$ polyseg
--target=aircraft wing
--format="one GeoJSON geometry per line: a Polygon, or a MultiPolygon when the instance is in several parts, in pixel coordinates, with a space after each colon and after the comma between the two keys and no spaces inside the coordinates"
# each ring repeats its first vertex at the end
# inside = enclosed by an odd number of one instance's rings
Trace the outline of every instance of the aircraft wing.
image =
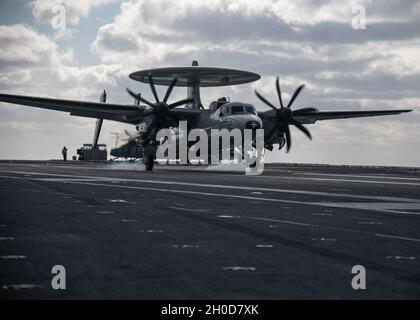
{"type": "Polygon", "coordinates": [[[61,111],[71,113],[69,115],[85,117],[100,118],[133,124],[137,122],[143,111],[144,106],[112,104],[97,102],[92,102],[69,100],[16,95],[8,94],[0,94],[0,102],[4,102],[45,109],[61,111]]]}
{"type": "Polygon", "coordinates": [[[200,117],[204,117],[206,113],[206,110],[192,109],[179,108],[175,108],[171,110],[170,109],[169,113],[172,117],[178,121],[187,121],[193,123],[197,121],[200,117]]]}
{"type": "Polygon", "coordinates": [[[317,121],[324,120],[330,120],[343,119],[364,117],[368,117],[390,115],[394,115],[408,112],[413,111],[408,109],[395,109],[393,110],[383,110],[361,111],[318,111],[304,112],[300,113],[297,111],[293,113],[293,117],[298,121],[303,124],[312,124],[317,121]]]}

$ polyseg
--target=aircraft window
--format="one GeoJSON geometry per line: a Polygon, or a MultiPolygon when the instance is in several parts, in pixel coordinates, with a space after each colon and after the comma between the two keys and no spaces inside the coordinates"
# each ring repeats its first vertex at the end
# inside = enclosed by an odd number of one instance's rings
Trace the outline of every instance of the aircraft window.
{"type": "Polygon", "coordinates": [[[231,106],[231,114],[235,114],[244,113],[243,106],[231,106]]]}
{"type": "Polygon", "coordinates": [[[248,113],[256,114],[255,108],[252,106],[245,106],[245,110],[247,114],[248,113]]]}

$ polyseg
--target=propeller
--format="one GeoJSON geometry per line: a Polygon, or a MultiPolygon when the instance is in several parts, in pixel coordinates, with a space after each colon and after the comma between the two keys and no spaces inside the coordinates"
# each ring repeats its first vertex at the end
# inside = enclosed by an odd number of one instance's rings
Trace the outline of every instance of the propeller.
{"type": "Polygon", "coordinates": [[[305,134],[309,139],[313,139],[310,133],[301,123],[296,120],[293,116],[299,116],[319,110],[312,108],[304,108],[292,111],[291,107],[293,103],[304,87],[303,84],[298,87],[293,94],[287,106],[284,106],[282,98],[280,86],[279,81],[279,76],[276,79],[276,89],[280,105],[280,108],[276,107],[259,93],[255,89],[255,93],[259,99],[275,111],[274,116],[268,116],[268,118],[275,118],[276,122],[267,136],[270,137],[276,132],[281,130],[284,134],[286,139],[286,151],[289,152],[291,145],[291,137],[289,125],[292,124],[305,134]]]}
{"type": "Polygon", "coordinates": [[[156,90],[152,75],[150,73],[148,76],[148,82],[153,95],[156,102],[154,103],[144,98],[139,94],[135,93],[128,88],[126,89],[129,95],[138,100],[144,103],[151,108],[149,109],[144,109],[144,110],[139,120],[147,116],[154,115],[149,125],[149,129],[142,136],[147,139],[152,131],[157,127],[162,124],[167,123],[171,118],[168,111],[179,106],[189,103],[194,101],[191,99],[184,99],[168,104],[168,100],[170,95],[178,80],[179,79],[175,78],[171,82],[168,88],[162,101],[160,100],[156,90]]]}
{"type": "Polygon", "coordinates": [[[128,88],[126,89],[129,95],[138,100],[144,103],[153,109],[142,116],[144,116],[152,113],[162,115],[166,115],[167,111],[179,106],[185,104],[192,102],[192,99],[183,99],[173,103],[169,104],[167,102],[170,95],[172,91],[178,80],[175,77],[171,82],[162,101],[160,101],[154,84],[153,78],[150,74],[148,77],[150,87],[154,97],[157,102],[153,103],[144,98],[139,94],[135,93],[128,88]]]}

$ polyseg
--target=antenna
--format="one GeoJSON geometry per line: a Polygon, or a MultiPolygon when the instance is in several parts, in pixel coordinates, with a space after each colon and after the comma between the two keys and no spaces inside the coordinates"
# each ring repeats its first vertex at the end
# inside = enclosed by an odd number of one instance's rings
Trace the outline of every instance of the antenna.
{"type": "MultiPolygon", "coordinates": [[[[187,99],[191,99],[194,101],[193,102],[186,104],[185,108],[190,109],[198,109],[202,108],[200,93],[200,86],[198,82],[195,82],[195,83],[188,87],[187,90],[187,99]]],[[[198,67],[199,65],[198,61],[194,60],[192,63],[192,67],[198,67]]]]}

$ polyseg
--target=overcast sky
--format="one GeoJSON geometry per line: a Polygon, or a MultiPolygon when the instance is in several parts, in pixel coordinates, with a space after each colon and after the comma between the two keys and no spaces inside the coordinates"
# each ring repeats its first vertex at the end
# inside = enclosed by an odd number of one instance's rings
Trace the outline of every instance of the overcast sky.
{"type": "MultiPolygon", "coordinates": [[[[252,103],[260,110],[266,109],[252,92],[255,88],[276,102],[274,79],[279,74],[286,100],[299,84],[305,83],[306,87],[294,104],[295,108],[313,106],[323,110],[355,110],[413,108],[414,112],[397,116],[320,122],[308,126],[314,138],[311,142],[296,129],[292,128],[293,146],[289,155],[283,150],[269,153],[267,159],[288,162],[420,166],[420,1],[377,0],[355,1],[297,0],[293,1],[249,0],[236,1],[224,0],[134,0],[130,1],[98,0],[77,1],[73,0],[0,0],[0,92],[97,101],[103,88],[108,92],[108,102],[131,104],[132,100],[125,92],[125,86],[134,89],[151,99],[149,87],[128,79],[129,74],[140,69],[169,66],[187,66],[197,59],[201,65],[244,69],[261,74],[261,80],[251,84],[215,89],[201,89],[203,105],[221,96],[228,96],[232,100],[252,103]],[[57,30],[52,27],[54,5],[62,5],[66,10],[66,28],[57,30]],[[366,13],[366,29],[355,29],[363,14],[362,7],[366,13]]],[[[76,148],[92,140],[95,120],[69,116],[65,113],[0,103],[0,159],[44,159],[59,158],[62,146],[66,144],[70,155],[76,154],[76,148]]],[[[110,132],[134,131],[134,127],[105,121],[100,141],[108,144],[108,150],[116,143],[110,132]]],[[[185,98],[186,88],[176,88],[172,98],[185,98]]]]}

